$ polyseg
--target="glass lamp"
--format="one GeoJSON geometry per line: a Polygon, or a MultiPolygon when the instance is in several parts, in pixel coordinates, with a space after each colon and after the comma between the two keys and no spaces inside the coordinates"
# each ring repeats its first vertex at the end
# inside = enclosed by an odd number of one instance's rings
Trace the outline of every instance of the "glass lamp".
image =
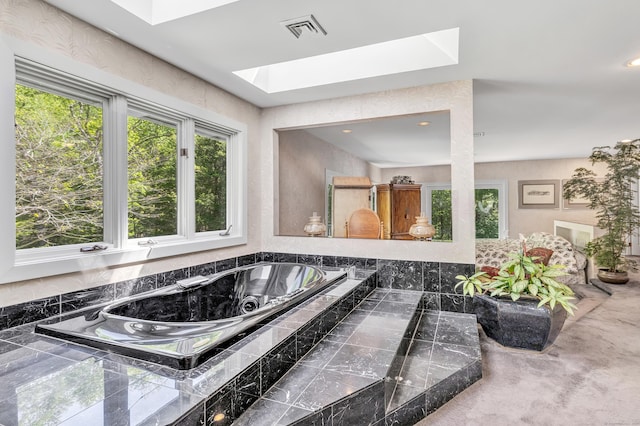
{"type": "Polygon", "coordinates": [[[315,236],[324,234],[326,230],[326,225],[321,222],[321,216],[317,216],[317,212],[313,212],[313,216],[309,217],[309,221],[304,227],[304,232],[310,236],[315,236]]]}
{"type": "Polygon", "coordinates": [[[416,221],[417,222],[410,227],[409,233],[414,239],[422,241],[426,241],[430,240],[434,236],[436,232],[435,227],[428,222],[428,218],[422,212],[421,215],[415,217],[416,221]]]}

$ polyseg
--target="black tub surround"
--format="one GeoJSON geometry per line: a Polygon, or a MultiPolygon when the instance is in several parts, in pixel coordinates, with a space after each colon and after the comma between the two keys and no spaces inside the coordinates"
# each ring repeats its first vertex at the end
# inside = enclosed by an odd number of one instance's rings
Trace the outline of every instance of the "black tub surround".
{"type": "Polygon", "coordinates": [[[416,423],[481,377],[481,358],[475,316],[462,313],[473,306],[454,291],[455,275],[474,267],[467,265],[273,253],[260,253],[123,282],[1,309],[0,358],[0,425],[34,424],[46,419],[47,424],[82,425],[228,425],[232,423],[264,425],[281,424],[322,424],[331,426],[373,424],[377,426],[416,423]],[[213,274],[262,261],[297,262],[333,270],[356,266],[357,276],[328,286],[293,308],[248,330],[246,335],[228,341],[224,348],[195,368],[182,370],[34,333],[35,321],[50,316],[45,322],[53,323],[87,314],[107,306],[128,311],[113,300],[176,284],[177,280],[213,274]]]}
{"type": "Polygon", "coordinates": [[[260,252],[179,269],[175,270],[44,298],[9,306],[0,307],[0,330],[18,326],[49,318],[61,318],[83,309],[102,306],[125,297],[134,295],[174,284],[179,280],[200,275],[205,276],[260,262],[285,262],[300,263],[314,266],[343,268],[354,266],[359,269],[379,271],[376,286],[383,288],[422,291],[425,307],[429,309],[465,313],[473,313],[473,299],[462,295],[461,291],[455,288],[455,276],[461,274],[471,275],[474,271],[475,265],[467,264],[346,257],[266,252],[260,252]]]}
{"type": "Polygon", "coordinates": [[[412,424],[429,414],[481,377],[481,361],[476,323],[473,315],[424,310],[421,294],[413,291],[376,288],[378,277],[376,271],[357,271],[357,278],[334,284],[271,321],[193,369],[180,370],[33,333],[33,324],[0,331],[0,424],[7,426],[42,422],[55,425],[229,425],[233,423],[258,425],[289,424],[361,425],[412,424]]]}
{"type": "Polygon", "coordinates": [[[36,332],[84,344],[180,369],[194,368],[209,357],[220,351],[225,343],[264,320],[292,307],[326,287],[345,277],[347,273],[336,271],[325,272],[314,266],[289,263],[261,263],[232,269],[205,277],[198,276],[178,281],[176,284],[120,300],[96,311],[92,310],[80,316],[52,324],[41,324],[36,326],[36,332]]]}

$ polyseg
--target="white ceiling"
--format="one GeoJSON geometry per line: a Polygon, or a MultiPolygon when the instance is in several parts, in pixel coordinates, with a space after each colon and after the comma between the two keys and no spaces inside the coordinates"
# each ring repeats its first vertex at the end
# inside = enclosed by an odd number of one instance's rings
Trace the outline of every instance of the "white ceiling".
{"type": "MultiPolygon", "coordinates": [[[[258,106],[267,107],[464,79],[474,79],[474,126],[476,132],[484,132],[484,136],[476,138],[476,161],[586,157],[593,146],[610,145],[621,139],[640,137],[640,67],[627,68],[622,65],[640,55],[640,0],[545,0],[531,1],[495,0],[323,0],[240,0],[223,6],[152,26],[108,0],[75,1],[71,0],[45,0],[51,4],[258,106]],[[269,94],[234,75],[234,71],[348,49],[450,28],[460,28],[459,64],[269,94]],[[313,13],[327,33],[326,37],[295,37],[279,22],[313,13]]],[[[391,146],[391,151],[382,152],[380,162],[397,149],[391,146]]]]}

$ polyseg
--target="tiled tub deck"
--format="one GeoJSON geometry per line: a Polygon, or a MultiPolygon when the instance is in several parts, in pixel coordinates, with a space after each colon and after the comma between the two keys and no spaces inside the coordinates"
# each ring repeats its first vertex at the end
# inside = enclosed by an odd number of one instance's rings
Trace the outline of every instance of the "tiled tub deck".
{"type": "Polygon", "coordinates": [[[326,425],[387,424],[412,424],[434,410],[481,377],[481,361],[475,317],[466,314],[424,310],[420,292],[377,288],[378,278],[374,271],[359,271],[359,278],[338,284],[261,328],[195,369],[181,371],[34,334],[32,323],[0,332],[0,423],[6,426],[39,424],[72,425],[256,424],[322,424],[326,425]]]}

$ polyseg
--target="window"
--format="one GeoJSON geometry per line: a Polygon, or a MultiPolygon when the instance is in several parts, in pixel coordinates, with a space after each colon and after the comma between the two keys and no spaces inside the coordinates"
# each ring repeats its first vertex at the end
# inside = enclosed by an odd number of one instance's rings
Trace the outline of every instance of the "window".
{"type": "Polygon", "coordinates": [[[17,83],[15,96],[16,192],[16,249],[59,246],[71,244],[86,244],[103,240],[103,163],[102,148],[103,140],[102,105],[98,102],[85,102],[17,83]]]}
{"type": "Polygon", "coordinates": [[[227,181],[226,177],[227,161],[227,142],[226,137],[201,129],[196,129],[195,142],[195,200],[196,232],[204,232],[228,228],[226,214],[227,181]]]}
{"type": "Polygon", "coordinates": [[[127,147],[128,167],[128,238],[142,238],[164,236],[177,234],[177,125],[173,123],[165,123],[160,120],[145,116],[143,112],[129,112],[127,127],[128,143],[127,147]]]}
{"type": "MultiPolygon", "coordinates": [[[[491,239],[506,238],[508,229],[507,220],[507,181],[497,180],[499,181],[477,181],[475,185],[475,226],[477,239],[491,239]]],[[[452,241],[451,188],[449,184],[428,184],[422,184],[425,189],[423,199],[423,208],[429,217],[436,230],[436,234],[433,239],[441,241],[452,241]]]]}
{"type": "Polygon", "coordinates": [[[14,78],[0,82],[3,99],[15,104],[14,111],[0,112],[0,122],[14,124],[13,134],[2,133],[8,139],[15,137],[15,146],[0,147],[0,161],[4,170],[15,170],[15,181],[5,174],[1,182],[3,202],[15,209],[0,209],[0,222],[5,229],[15,229],[15,236],[0,242],[0,282],[8,282],[93,268],[122,264],[246,243],[246,126],[242,124],[135,84],[121,81],[97,70],[89,70],[70,61],[62,61],[56,69],[14,55],[14,78]]]}

